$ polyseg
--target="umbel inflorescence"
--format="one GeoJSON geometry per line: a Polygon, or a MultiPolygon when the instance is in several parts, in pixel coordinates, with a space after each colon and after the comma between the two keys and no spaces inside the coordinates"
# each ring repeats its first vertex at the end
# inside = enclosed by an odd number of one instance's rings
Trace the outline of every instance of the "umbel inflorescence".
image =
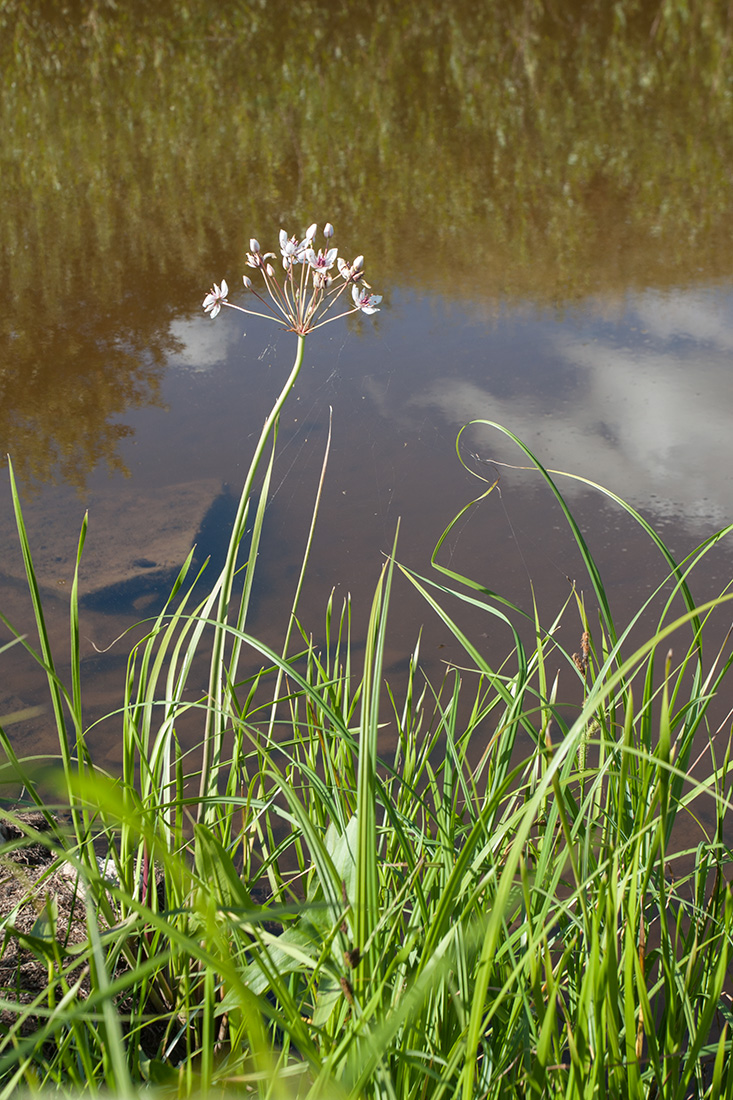
{"type": "Polygon", "coordinates": [[[264,282],[264,292],[260,292],[247,275],[242,276],[245,290],[253,295],[269,312],[265,313],[227,301],[229,289],[226,280],[214,285],[203,301],[203,308],[214,319],[224,306],[269,319],[302,336],[338,318],[357,312],[375,314],[383,297],[371,293],[371,288],[363,276],[363,256],[357,256],[351,263],[339,256],[337,247],[328,247],[335,231],[329,222],[324,227],[325,248],[316,251],[314,244],[318,229],[315,223],[310,226],[301,241],[280,229],[279,240],[284,275],[279,279],[272,261],[278,259],[275,252],[262,252],[258,240],[251,239],[246,263],[248,267],[260,273],[264,282]],[[340,312],[332,313],[333,308],[341,306],[340,312]]]}

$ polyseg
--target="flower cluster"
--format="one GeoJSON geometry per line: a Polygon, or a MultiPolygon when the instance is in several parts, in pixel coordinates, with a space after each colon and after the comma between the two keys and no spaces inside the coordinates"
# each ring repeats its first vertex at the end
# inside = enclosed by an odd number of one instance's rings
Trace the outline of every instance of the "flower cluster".
{"type": "Polygon", "coordinates": [[[248,267],[260,273],[264,282],[264,293],[256,289],[250,277],[243,275],[244,286],[269,312],[265,313],[228,302],[229,289],[226,280],[214,285],[203,301],[203,308],[214,319],[224,305],[246,313],[269,318],[302,336],[329,322],[352,313],[360,312],[370,315],[378,312],[382,296],[373,294],[363,275],[364,258],[360,254],[351,263],[339,256],[337,248],[329,246],[335,229],[328,222],[322,230],[326,245],[316,251],[314,244],[317,233],[317,224],[310,225],[302,240],[281,230],[279,236],[280,254],[284,275],[279,279],[272,261],[278,261],[274,252],[262,252],[259,242],[252,238],[246,261],[248,267]],[[350,307],[335,313],[330,313],[337,304],[350,307]],[[350,289],[352,305],[343,296],[350,289]]]}

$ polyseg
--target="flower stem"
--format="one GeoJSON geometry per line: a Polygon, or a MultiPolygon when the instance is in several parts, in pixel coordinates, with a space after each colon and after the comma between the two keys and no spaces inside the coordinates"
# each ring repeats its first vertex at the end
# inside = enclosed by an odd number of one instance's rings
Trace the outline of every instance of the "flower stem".
{"type": "MultiPolygon", "coordinates": [[[[225,697],[234,681],[241,642],[235,638],[228,669],[224,669],[224,655],[234,577],[236,572],[239,547],[245,531],[247,515],[255,477],[269,439],[276,431],[280,413],[300,371],[304,357],[305,337],[298,333],[297,349],[293,366],[283,388],[265,422],[252,458],[242,491],[223,569],[218,579],[220,590],[215,623],[209,682],[207,715],[199,797],[198,821],[205,821],[210,816],[217,791],[218,775],[221,762],[223,735],[226,724],[225,697]]],[[[236,626],[241,630],[246,616],[246,603],[244,595],[236,626]]],[[[256,547],[253,542],[247,567],[248,574],[255,569],[256,547]]],[[[246,596],[251,585],[245,585],[246,596]]]]}

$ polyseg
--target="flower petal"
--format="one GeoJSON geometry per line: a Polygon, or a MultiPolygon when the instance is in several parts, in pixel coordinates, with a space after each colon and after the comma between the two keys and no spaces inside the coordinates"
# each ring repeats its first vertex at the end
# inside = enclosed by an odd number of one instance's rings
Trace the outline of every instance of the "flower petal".
{"type": "Polygon", "coordinates": [[[382,295],[370,295],[366,288],[362,286],[354,285],[352,289],[352,297],[357,309],[369,315],[379,312],[378,304],[382,299],[382,295]]]}

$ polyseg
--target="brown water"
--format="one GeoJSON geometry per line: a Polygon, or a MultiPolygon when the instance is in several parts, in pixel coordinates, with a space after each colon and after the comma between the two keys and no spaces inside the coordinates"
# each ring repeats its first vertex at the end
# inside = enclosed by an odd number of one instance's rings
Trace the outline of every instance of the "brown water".
{"type": "MultiPolygon", "coordinates": [[[[224,311],[213,323],[200,308],[212,280],[239,285],[249,236],[274,249],[278,232],[332,220],[344,254],[364,253],[369,280],[385,299],[377,317],[338,323],[308,338],[305,367],[284,419],[250,629],[276,645],[287,621],[332,409],[333,449],[300,619],[318,636],[329,592],[354,596],[356,637],[363,631],[374,584],[400,518],[399,560],[429,575],[431,550],[448,522],[481,488],[455,457],[456,432],[478,417],[505,424],[546,464],[602,483],[640,509],[680,557],[732,518],[733,262],[731,256],[733,132],[729,18],[714,3],[670,7],[629,2],[614,23],[601,3],[562,7],[562,17],[531,3],[506,5],[260,4],[229,13],[200,4],[111,9],[95,4],[73,19],[17,3],[0,13],[4,89],[0,224],[6,308],[0,321],[0,436],[15,465],[56,651],[66,652],[66,601],[80,522],[89,508],[89,532],[82,571],[84,672],[89,721],[118,706],[129,642],[113,640],[158,605],[191,542],[217,557],[259,427],[291,364],[295,339],[265,322],[224,311]]],[[[561,515],[535,473],[502,468],[501,488],[455,529],[441,559],[528,609],[533,583],[546,622],[569,594],[569,577],[589,588],[561,515]]],[[[621,511],[577,482],[562,482],[597,558],[620,624],[664,578],[664,563],[621,511]]],[[[387,671],[398,675],[424,622],[423,661],[432,676],[460,650],[404,582],[396,585],[387,671]]],[[[23,630],[30,622],[6,476],[0,494],[0,608],[23,630]]],[[[42,692],[37,672],[18,647],[1,655],[0,703],[4,714],[35,704],[42,692]]],[[[471,471],[486,474],[488,459],[527,464],[497,431],[478,427],[465,437],[464,458],[471,471]]],[[[724,545],[702,566],[692,587],[700,600],[716,594],[731,579],[731,551],[724,545]]],[[[511,641],[478,616],[470,624],[491,660],[503,660],[511,641]]],[[[12,728],[23,752],[48,745],[48,714],[12,728]]],[[[98,758],[114,764],[119,749],[114,721],[95,733],[98,758]]],[[[576,647],[574,619],[564,644],[576,647]]]]}

